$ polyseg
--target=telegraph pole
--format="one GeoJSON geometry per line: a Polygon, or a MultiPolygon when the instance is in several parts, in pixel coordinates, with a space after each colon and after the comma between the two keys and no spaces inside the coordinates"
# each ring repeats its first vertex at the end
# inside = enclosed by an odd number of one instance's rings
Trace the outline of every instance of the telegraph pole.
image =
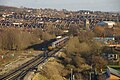
{"type": "Polygon", "coordinates": [[[74,80],[73,69],[71,67],[71,76],[70,80],[74,80]]]}

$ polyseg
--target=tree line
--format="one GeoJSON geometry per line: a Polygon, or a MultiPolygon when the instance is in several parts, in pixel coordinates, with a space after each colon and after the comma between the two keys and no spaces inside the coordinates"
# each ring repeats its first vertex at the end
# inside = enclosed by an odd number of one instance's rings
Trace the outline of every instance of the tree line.
{"type": "Polygon", "coordinates": [[[25,49],[29,46],[33,45],[37,43],[41,43],[41,41],[48,40],[54,37],[55,36],[48,33],[49,32],[44,32],[40,29],[36,29],[30,32],[26,30],[27,31],[25,31],[18,29],[4,29],[2,30],[1,28],[0,33],[0,49],[3,50],[21,50],[25,49]]]}

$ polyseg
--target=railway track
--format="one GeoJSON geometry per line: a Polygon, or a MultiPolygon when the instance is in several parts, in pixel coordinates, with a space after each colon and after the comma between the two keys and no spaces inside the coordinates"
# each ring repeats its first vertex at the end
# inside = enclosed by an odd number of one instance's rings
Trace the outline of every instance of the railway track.
{"type": "Polygon", "coordinates": [[[29,71],[32,69],[34,69],[40,64],[44,62],[48,57],[43,55],[48,54],[48,56],[51,56],[55,53],[59,51],[62,47],[61,47],[57,49],[55,49],[53,50],[39,55],[27,62],[23,64],[19,67],[15,69],[10,71],[10,72],[3,74],[5,75],[0,76],[0,80],[22,80],[24,77],[28,72],[29,71]]]}

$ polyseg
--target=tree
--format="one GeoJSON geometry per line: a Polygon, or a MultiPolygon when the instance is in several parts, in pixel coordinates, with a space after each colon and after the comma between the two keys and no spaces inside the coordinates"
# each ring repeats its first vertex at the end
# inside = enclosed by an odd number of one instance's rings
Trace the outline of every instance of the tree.
{"type": "Polygon", "coordinates": [[[10,30],[6,30],[2,32],[0,36],[1,36],[2,46],[1,48],[4,49],[9,49],[10,50],[17,49],[17,47],[19,44],[19,34],[16,34],[20,32],[17,30],[16,31],[10,30]]]}
{"type": "Polygon", "coordinates": [[[66,47],[68,53],[74,53],[79,52],[79,43],[80,45],[78,37],[72,37],[74,38],[70,38],[67,45],[67,49],[66,47]]]}
{"type": "Polygon", "coordinates": [[[85,60],[83,58],[82,59],[80,55],[77,55],[72,58],[73,59],[73,63],[77,68],[82,69],[81,66],[82,65],[86,64],[85,63],[85,60]]]}
{"type": "Polygon", "coordinates": [[[92,55],[91,61],[91,65],[93,65],[93,68],[97,70],[98,72],[102,72],[100,71],[107,65],[107,61],[100,56],[98,55],[92,55]]]}
{"type": "Polygon", "coordinates": [[[75,35],[79,33],[79,28],[78,27],[74,25],[70,25],[69,32],[70,35],[75,35]]]}
{"type": "Polygon", "coordinates": [[[116,36],[120,36],[120,28],[116,28],[115,30],[114,28],[114,35],[116,36]]]}
{"type": "Polygon", "coordinates": [[[54,35],[50,35],[49,33],[45,32],[42,34],[42,40],[49,40],[55,37],[54,35]]]}
{"type": "Polygon", "coordinates": [[[88,54],[89,56],[91,52],[91,48],[90,45],[85,42],[81,42],[83,43],[80,43],[80,45],[79,49],[80,53],[82,56],[86,56],[86,58],[88,54]]]}
{"type": "Polygon", "coordinates": [[[41,38],[42,38],[43,31],[41,30],[43,29],[38,29],[38,28],[34,30],[33,33],[36,37],[41,38]]]}
{"type": "Polygon", "coordinates": [[[102,37],[100,36],[104,37],[104,34],[105,30],[103,26],[96,26],[94,29],[94,31],[96,35],[97,36],[99,36],[102,37]]]}
{"type": "Polygon", "coordinates": [[[8,50],[19,50],[27,48],[27,47],[37,43],[39,42],[40,44],[40,40],[35,34],[25,31],[24,31],[17,29],[13,30],[15,29],[5,29],[7,30],[3,30],[0,35],[0,41],[1,45],[0,43],[0,49],[1,49],[5,50],[3,49],[8,50]]]}
{"type": "Polygon", "coordinates": [[[92,39],[93,41],[94,33],[92,31],[86,32],[88,31],[80,31],[79,35],[78,36],[80,43],[84,42],[91,43],[92,39]]]}

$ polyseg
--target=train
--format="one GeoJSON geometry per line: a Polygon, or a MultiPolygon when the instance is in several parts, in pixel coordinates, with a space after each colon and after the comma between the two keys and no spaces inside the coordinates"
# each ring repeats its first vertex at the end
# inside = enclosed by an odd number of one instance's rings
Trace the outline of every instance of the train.
{"type": "Polygon", "coordinates": [[[64,45],[65,43],[69,38],[67,35],[66,37],[64,37],[51,43],[48,47],[48,50],[53,50],[53,49],[58,47],[64,45]]]}

